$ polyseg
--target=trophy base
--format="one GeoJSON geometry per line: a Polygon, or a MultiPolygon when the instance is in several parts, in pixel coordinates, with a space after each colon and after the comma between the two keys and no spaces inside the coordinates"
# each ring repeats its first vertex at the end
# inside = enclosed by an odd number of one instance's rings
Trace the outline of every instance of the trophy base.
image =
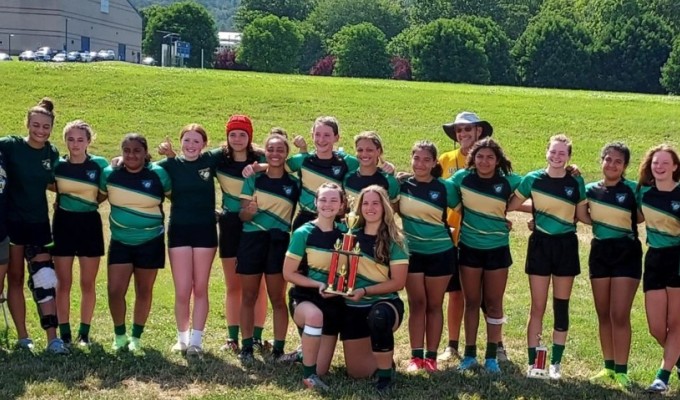
{"type": "Polygon", "coordinates": [[[530,378],[545,379],[549,379],[548,371],[544,369],[535,368],[531,368],[526,375],[530,378]]]}
{"type": "Polygon", "coordinates": [[[334,290],[328,288],[324,290],[324,293],[338,295],[346,297],[350,296],[353,294],[350,292],[345,292],[334,290]]]}

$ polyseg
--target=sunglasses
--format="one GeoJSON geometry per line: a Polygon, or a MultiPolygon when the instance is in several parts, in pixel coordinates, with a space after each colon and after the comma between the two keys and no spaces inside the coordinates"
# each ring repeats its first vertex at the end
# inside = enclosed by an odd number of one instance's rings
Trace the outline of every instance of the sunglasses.
{"type": "Polygon", "coordinates": [[[456,127],[455,129],[455,133],[467,132],[471,132],[477,126],[471,125],[467,125],[469,126],[460,127],[456,127]]]}

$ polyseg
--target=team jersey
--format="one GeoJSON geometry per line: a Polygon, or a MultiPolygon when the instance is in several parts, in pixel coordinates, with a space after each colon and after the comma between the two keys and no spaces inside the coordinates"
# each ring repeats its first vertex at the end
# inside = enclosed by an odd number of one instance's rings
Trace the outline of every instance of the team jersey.
{"type": "Polygon", "coordinates": [[[171,194],[171,181],[166,171],[154,164],[150,164],[139,172],[131,173],[124,169],[105,168],[101,176],[100,191],[107,195],[111,208],[109,219],[112,240],[131,245],[139,245],[164,234],[164,215],[162,207],[164,196],[171,194]]]}
{"type": "Polygon", "coordinates": [[[289,171],[298,173],[302,190],[299,202],[301,210],[309,212],[316,213],[315,200],[316,191],[323,183],[330,182],[335,183],[342,186],[344,177],[350,172],[355,171],[359,166],[358,160],[353,156],[342,153],[333,152],[333,156],[329,159],[319,159],[316,153],[300,153],[295,155],[287,160],[286,165],[289,171]]]}
{"type": "Polygon", "coordinates": [[[42,149],[35,149],[30,146],[25,139],[19,136],[8,136],[0,139],[0,151],[4,153],[9,184],[8,199],[8,221],[20,221],[28,223],[43,223],[49,221],[48,206],[46,192],[48,184],[54,183],[54,170],[59,157],[58,149],[47,141],[42,149]]]}
{"type": "Polygon", "coordinates": [[[221,148],[202,153],[195,161],[188,161],[183,156],[172,158],[167,158],[156,163],[166,171],[172,183],[172,193],[169,223],[173,225],[215,225],[215,187],[214,180],[217,162],[222,156],[221,148]]]}
{"type": "MultiPolygon", "coordinates": [[[[255,161],[250,159],[243,161],[226,160],[223,156],[217,167],[217,176],[222,192],[222,208],[224,212],[240,212],[240,196],[244,181],[242,174],[244,168],[255,161]]],[[[260,162],[264,161],[261,157],[260,162]]]]}
{"type": "MultiPolygon", "coordinates": [[[[444,179],[448,179],[454,175],[459,170],[466,168],[467,155],[464,155],[460,148],[441,154],[438,160],[443,170],[442,177],[444,179]]],[[[447,222],[450,227],[454,229],[453,235],[454,243],[458,243],[461,231],[461,215],[459,211],[449,208],[447,212],[447,222]]]]}
{"type": "Polygon", "coordinates": [[[636,183],[622,178],[615,186],[605,186],[603,181],[591,183],[586,186],[586,194],[592,225],[592,230],[594,238],[602,240],[624,238],[635,239],[637,235],[637,212],[638,208],[636,183]]]}
{"type": "Polygon", "coordinates": [[[535,223],[535,229],[546,234],[555,235],[576,232],[575,214],[576,206],[582,204],[586,201],[585,192],[585,186],[582,176],[575,177],[568,174],[561,178],[551,178],[544,169],[528,173],[521,181],[514,193],[520,199],[532,198],[533,206],[533,215],[535,223]]]}
{"type": "Polygon", "coordinates": [[[244,222],[243,227],[243,232],[265,231],[276,229],[286,232],[290,231],[292,218],[300,195],[300,189],[298,180],[286,172],[281,178],[271,178],[265,173],[258,173],[245,180],[240,199],[252,200],[255,195],[259,209],[250,221],[244,222]]]}
{"type": "Polygon", "coordinates": [[[462,215],[462,220],[460,241],[467,246],[477,249],[491,249],[509,245],[509,230],[506,219],[507,202],[521,181],[521,177],[515,174],[496,174],[491,178],[482,178],[473,170],[465,169],[457,172],[450,179],[454,187],[454,201],[459,204],[455,207],[462,215]]]}
{"type": "Polygon", "coordinates": [[[382,169],[378,168],[375,174],[366,176],[367,175],[361,175],[359,170],[350,172],[345,176],[343,184],[348,198],[355,200],[359,198],[361,190],[371,185],[377,185],[383,188],[387,191],[390,201],[394,203],[398,201],[399,197],[399,183],[393,175],[385,173],[382,169]]]}
{"type": "MultiPolygon", "coordinates": [[[[311,222],[308,222],[293,232],[287,252],[286,256],[300,261],[300,265],[299,269],[303,274],[316,281],[326,283],[328,282],[328,277],[334,245],[338,240],[342,241],[342,231],[335,226],[333,230],[324,232],[311,222]]],[[[346,256],[340,255],[339,264],[346,263],[346,256]]]]}
{"type": "Polygon", "coordinates": [[[640,196],[639,203],[646,222],[647,243],[650,247],[657,248],[662,248],[680,246],[680,185],[676,185],[671,192],[659,191],[656,187],[644,186],[640,189],[639,196],[640,196]]]}
{"type": "Polygon", "coordinates": [[[2,152],[0,152],[0,241],[4,241],[8,234],[7,225],[7,215],[8,211],[7,208],[8,204],[7,193],[8,189],[7,180],[7,173],[5,165],[5,160],[4,156],[2,152]]]}
{"type": "Polygon", "coordinates": [[[57,195],[57,202],[60,209],[72,212],[89,212],[96,211],[98,207],[97,199],[99,192],[99,184],[102,171],[109,165],[108,161],[102,157],[87,154],[84,163],[70,163],[67,157],[63,157],[58,160],[55,169],[55,176],[57,195]]]}
{"type": "MultiPolygon", "coordinates": [[[[355,233],[357,241],[361,250],[361,256],[359,260],[354,290],[356,290],[384,282],[390,279],[390,267],[397,265],[408,265],[408,250],[401,247],[393,242],[390,248],[390,254],[389,265],[385,265],[376,261],[374,252],[376,240],[376,236],[365,234],[363,229],[359,229],[355,233]]],[[[358,302],[351,301],[346,299],[347,306],[369,306],[381,300],[395,299],[399,297],[397,292],[383,294],[363,296],[358,302]]]]}
{"type": "Polygon", "coordinates": [[[453,247],[453,243],[446,220],[446,208],[455,206],[454,188],[451,182],[440,178],[433,179],[429,182],[419,182],[413,177],[409,177],[400,187],[399,212],[401,216],[405,235],[408,240],[409,251],[424,254],[435,254],[448,250],[453,247]]]}

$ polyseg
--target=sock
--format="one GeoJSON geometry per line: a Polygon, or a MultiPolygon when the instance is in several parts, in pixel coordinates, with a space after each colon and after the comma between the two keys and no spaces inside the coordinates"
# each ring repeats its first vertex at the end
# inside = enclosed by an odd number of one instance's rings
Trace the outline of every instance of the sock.
{"type": "Polygon", "coordinates": [[[379,381],[390,381],[392,376],[392,369],[378,369],[376,374],[377,376],[379,381]]]}
{"type": "Polygon", "coordinates": [[[194,329],[191,333],[191,337],[189,343],[192,346],[196,346],[201,347],[202,345],[202,341],[203,331],[194,329]]]}
{"type": "Polygon", "coordinates": [[[614,370],[615,368],[615,364],[614,360],[604,360],[604,368],[610,370],[614,370]]]}
{"type": "Polygon", "coordinates": [[[418,348],[420,349],[412,349],[411,353],[412,357],[419,358],[424,358],[424,349],[422,348],[418,348]]]}
{"type": "Polygon", "coordinates": [[[551,364],[557,364],[561,363],[562,356],[565,349],[565,345],[556,344],[552,344],[552,351],[551,358],[550,360],[551,364]]]}
{"type": "Polygon", "coordinates": [[[623,364],[621,365],[617,364],[614,366],[614,370],[616,374],[620,373],[627,374],[628,369],[627,364],[623,364]]]}
{"type": "Polygon", "coordinates": [[[230,325],[232,326],[228,326],[228,338],[233,340],[238,341],[240,326],[238,325],[230,325]]]}
{"type": "Polygon", "coordinates": [[[241,344],[242,342],[242,347],[243,349],[248,348],[252,349],[254,340],[251,336],[251,338],[246,338],[242,339],[241,344]]]}
{"type": "Polygon", "coordinates": [[[114,326],[114,334],[118,336],[121,336],[126,334],[126,328],[125,324],[120,325],[114,326]]]}
{"type": "Polygon", "coordinates": [[[528,365],[534,365],[536,360],[537,354],[536,347],[529,347],[528,350],[528,365]]]}
{"type": "Polygon", "coordinates": [[[486,352],[485,355],[485,359],[496,359],[497,355],[498,344],[490,342],[487,342],[486,352]]]}
{"type": "Polygon", "coordinates": [[[458,351],[459,347],[459,341],[457,340],[449,340],[448,345],[448,347],[450,347],[457,351],[458,351]]]}
{"type": "Polygon", "coordinates": [[[189,342],[190,337],[190,333],[187,329],[187,331],[178,331],[178,341],[184,344],[188,344],[189,342]]]}
{"type": "Polygon", "coordinates": [[[307,378],[312,375],[315,374],[316,374],[316,364],[315,364],[311,366],[309,366],[303,365],[303,378],[307,378]]]}
{"type": "Polygon", "coordinates": [[[666,370],[660,369],[659,369],[656,375],[656,378],[662,380],[667,385],[671,374],[671,372],[666,370]]]}
{"type": "Polygon", "coordinates": [[[464,353],[464,357],[471,357],[476,358],[477,352],[477,350],[476,345],[466,345],[465,348],[464,353]]]}
{"type": "Polygon", "coordinates": [[[274,341],[273,350],[283,352],[285,345],[285,340],[277,340],[275,339],[274,341]]]}
{"type": "Polygon", "coordinates": [[[263,327],[259,327],[255,326],[254,329],[253,339],[261,341],[262,339],[262,334],[264,329],[263,327]]]}
{"type": "Polygon", "coordinates": [[[430,359],[436,359],[437,355],[437,352],[435,351],[427,351],[425,354],[425,358],[430,359]]]}
{"type": "Polygon", "coordinates": [[[90,328],[90,324],[88,324],[80,323],[79,328],[79,335],[85,337],[89,335],[90,328]]]}
{"type": "Polygon", "coordinates": [[[68,323],[58,324],[60,335],[61,339],[71,339],[71,332],[70,323],[66,322],[68,323]]]}
{"type": "Polygon", "coordinates": [[[134,338],[136,338],[140,339],[142,334],[144,330],[144,325],[134,324],[134,322],[132,328],[131,332],[131,336],[134,338]]]}

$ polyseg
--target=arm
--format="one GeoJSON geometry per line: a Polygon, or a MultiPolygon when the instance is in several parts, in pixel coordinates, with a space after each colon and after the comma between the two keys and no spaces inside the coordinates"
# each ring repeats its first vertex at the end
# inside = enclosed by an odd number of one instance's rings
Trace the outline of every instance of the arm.
{"type": "Polygon", "coordinates": [[[507,211],[518,211],[528,213],[532,213],[531,202],[524,198],[520,197],[515,194],[511,198],[508,204],[507,211]]]}
{"type": "Polygon", "coordinates": [[[576,206],[576,219],[581,222],[588,225],[592,225],[592,220],[589,214],[588,202],[582,202],[576,206]]]}
{"type": "Polygon", "coordinates": [[[239,212],[239,218],[244,222],[251,221],[256,213],[258,212],[258,206],[256,196],[253,196],[252,199],[248,199],[242,198],[241,201],[241,208],[239,212]]]}

